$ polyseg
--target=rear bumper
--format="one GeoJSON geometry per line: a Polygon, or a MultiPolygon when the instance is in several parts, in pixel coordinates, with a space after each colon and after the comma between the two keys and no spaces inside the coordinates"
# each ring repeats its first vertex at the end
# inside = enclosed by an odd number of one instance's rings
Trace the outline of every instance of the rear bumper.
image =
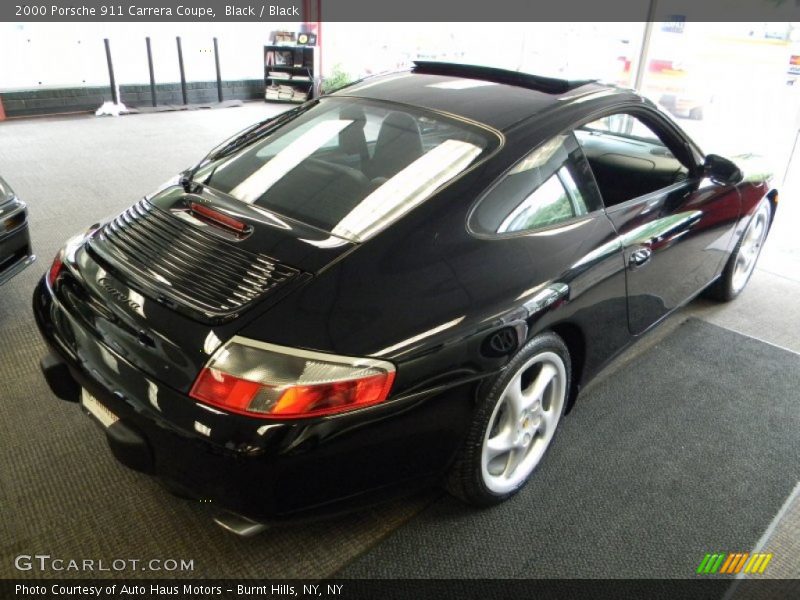
{"type": "Polygon", "coordinates": [[[471,400],[463,387],[436,396],[332,418],[298,422],[278,422],[231,415],[202,406],[184,394],[145,377],[127,361],[84,331],[79,321],[62,308],[43,278],[34,291],[33,306],[38,327],[52,350],[42,363],[43,372],[55,395],[75,402],[83,388],[120,419],[105,430],[112,452],[124,465],[165,479],[186,493],[214,504],[218,508],[261,521],[268,521],[348,511],[427,484],[440,477],[459,445],[471,415],[471,400]],[[174,425],[187,422],[187,414],[196,425],[196,432],[174,425]]]}

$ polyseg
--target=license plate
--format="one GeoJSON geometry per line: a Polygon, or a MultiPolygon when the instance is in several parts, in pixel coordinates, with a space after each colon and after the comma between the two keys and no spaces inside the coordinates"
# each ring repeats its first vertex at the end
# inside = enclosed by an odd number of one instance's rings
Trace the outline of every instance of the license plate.
{"type": "Polygon", "coordinates": [[[108,428],[120,419],[116,415],[102,404],[94,397],[84,389],[82,389],[81,398],[81,405],[106,428],[108,428]]]}

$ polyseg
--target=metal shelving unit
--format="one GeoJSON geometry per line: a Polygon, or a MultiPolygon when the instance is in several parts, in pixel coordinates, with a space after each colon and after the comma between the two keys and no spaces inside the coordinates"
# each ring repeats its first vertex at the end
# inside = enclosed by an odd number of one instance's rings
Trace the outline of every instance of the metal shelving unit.
{"type": "Polygon", "coordinates": [[[264,56],[265,100],[271,102],[286,102],[299,103],[318,96],[318,80],[319,49],[315,46],[285,45],[264,45],[264,56]]]}

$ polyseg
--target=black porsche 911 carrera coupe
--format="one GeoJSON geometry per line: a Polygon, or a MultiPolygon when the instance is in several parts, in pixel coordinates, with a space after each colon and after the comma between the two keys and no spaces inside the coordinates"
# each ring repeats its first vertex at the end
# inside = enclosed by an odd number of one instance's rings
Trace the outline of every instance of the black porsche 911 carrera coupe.
{"type": "Polygon", "coordinates": [[[42,361],[43,372],[56,396],[77,402],[101,424],[113,454],[126,466],[158,476],[174,491],[209,500],[227,511],[218,522],[242,534],[259,530],[260,523],[287,517],[348,510],[397,492],[441,481],[461,499],[483,506],[502,501],[520,489],[536,469],[579,390],[610,359],[677,308],[703,291],[723,301],[736,297],[747,284],[771,224],[779,197],[766,178],[717,155],[706,155],[657,107],[634,92],[590,81],[559,80],[482,67],[420,62],[410,71],[367,79],[257,124],[217,147],[193,168],[111,220],[69,240],[35,290],[33,306],[40,330],[52,350],[42,361]]]}
{"type": "Polygon", "coordinates": [[[35,256],[32,251],[27,218],[27,207],[16,195],[8,183],[0,176],[0,285],[5,283],[35,261],[35,256]]]}

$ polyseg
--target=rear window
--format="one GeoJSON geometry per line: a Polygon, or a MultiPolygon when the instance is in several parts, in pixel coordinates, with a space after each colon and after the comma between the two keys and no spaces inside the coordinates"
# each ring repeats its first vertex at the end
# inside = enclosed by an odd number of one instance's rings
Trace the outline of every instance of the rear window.
{"type": "Polygon", "coordinates": [[[207,164],[196,173],[196,180],[240,200],[322,229],[338,237],[362,242],[421,203],[435,190],[468,168],[494,147],[500,141],[488,130],[430,112],[409,107],[351,98],[324,98],[270,135],[232,155],[207,164]]]}

